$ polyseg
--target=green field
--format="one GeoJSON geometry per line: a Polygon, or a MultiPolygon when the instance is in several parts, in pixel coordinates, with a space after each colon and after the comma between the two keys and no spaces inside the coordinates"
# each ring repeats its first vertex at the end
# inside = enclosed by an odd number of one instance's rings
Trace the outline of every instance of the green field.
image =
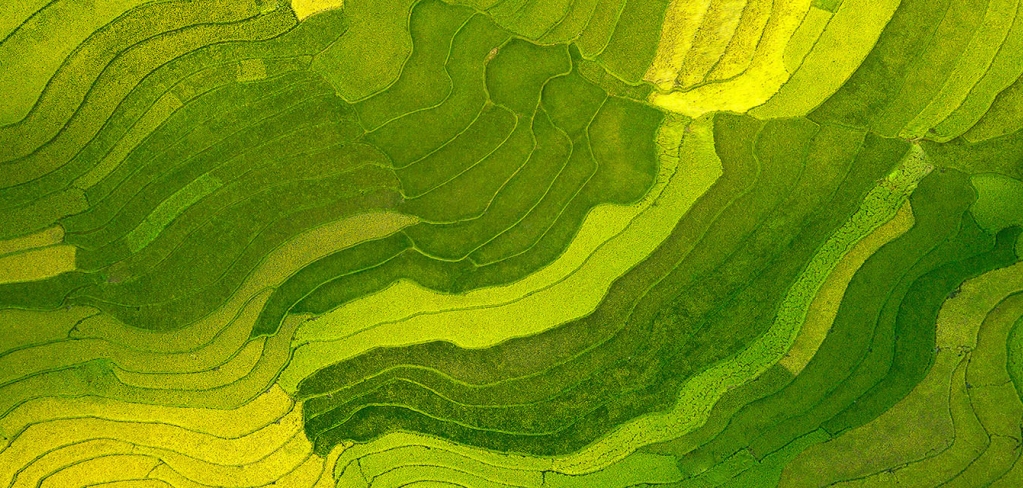
{"type": "Polygon", "coordinates": [[[0,4],[0,364],[0,487],[709,487],[1023,487],[1023,0],[13,0],[0,4]]]}

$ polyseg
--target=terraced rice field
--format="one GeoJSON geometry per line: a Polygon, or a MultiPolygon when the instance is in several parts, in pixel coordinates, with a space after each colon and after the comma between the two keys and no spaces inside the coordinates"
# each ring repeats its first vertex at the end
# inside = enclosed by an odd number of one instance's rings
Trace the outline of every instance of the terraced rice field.
{"type": "Polygon", "coordinates": [[[0,11],[0,487],[669,487],[1021,487],[1023,479],[1023,0],[6,0],[0,11]]]}

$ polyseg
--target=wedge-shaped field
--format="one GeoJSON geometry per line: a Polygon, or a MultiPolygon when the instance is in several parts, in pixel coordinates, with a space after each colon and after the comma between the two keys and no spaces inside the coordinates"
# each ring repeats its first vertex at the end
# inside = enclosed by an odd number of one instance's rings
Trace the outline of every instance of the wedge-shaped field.
{"type": "Polygon", "coordinates": [[[1023,2],[1016,0],[103,0],[19,0],[0,4],[0,349],[0,487],[500,487],[1023,486],[1023,2]]]}

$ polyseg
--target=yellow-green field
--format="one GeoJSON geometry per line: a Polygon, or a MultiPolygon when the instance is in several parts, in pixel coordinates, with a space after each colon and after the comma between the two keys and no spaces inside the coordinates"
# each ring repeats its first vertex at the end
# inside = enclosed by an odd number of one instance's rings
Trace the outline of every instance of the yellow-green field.
{"type": "Polygon", "coordinates": [[[13,0],[0,3],[0,428],[0,487],[687,487],[1023,487],[1023,0],[13,0]]]}

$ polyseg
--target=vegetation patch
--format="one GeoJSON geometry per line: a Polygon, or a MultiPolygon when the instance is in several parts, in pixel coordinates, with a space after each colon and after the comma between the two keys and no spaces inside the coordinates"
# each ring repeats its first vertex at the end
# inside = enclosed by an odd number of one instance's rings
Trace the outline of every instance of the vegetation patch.
{"type": "Polygon", "coordinates": [[[0,5],[0,292],[0,486],[233,487],[464,486],[697,487],[824,486],[1023,486],[1020,441],[1023,387],[1023,2],[1016,0],[278,0],[110,1],[20,0],[0,5]]]}

